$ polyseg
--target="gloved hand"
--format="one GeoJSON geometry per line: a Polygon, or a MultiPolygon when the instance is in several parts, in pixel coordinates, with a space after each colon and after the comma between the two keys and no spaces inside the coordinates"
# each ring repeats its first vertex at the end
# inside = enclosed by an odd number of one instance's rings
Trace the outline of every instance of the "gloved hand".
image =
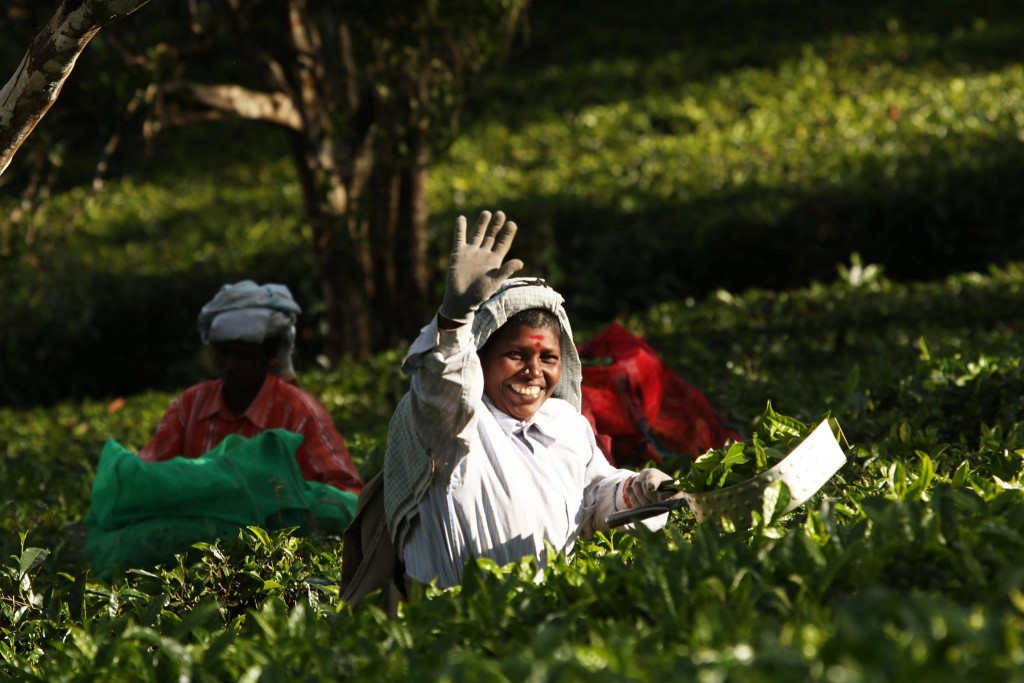
{"type": "Polygon", "coordinates": [[[674,480],[671,476],[657,469],[646,469],[639,472],[634,476],[627,480],[624,493],[632,507],[663,501],[674,497],[678,492],[674,490],[658,491],[658,487],[663,483],[674,480]]]}
{"type": "Polygon", "coordinates": [[[478,218],[474,233],[467,242],[466,235],[466,218],[460,215],[456,220],[453,250],[449,262],[444,298],[440,308],[440,315],[458,323],[466,323],[481,304],[494,294],[505,280],[525,265],[520,259],[513,259],[502,263],[511,245],[517,230],[515,223],[505,221],[505,214],[499,210],[494,215],[484,210],[478,218]]]}

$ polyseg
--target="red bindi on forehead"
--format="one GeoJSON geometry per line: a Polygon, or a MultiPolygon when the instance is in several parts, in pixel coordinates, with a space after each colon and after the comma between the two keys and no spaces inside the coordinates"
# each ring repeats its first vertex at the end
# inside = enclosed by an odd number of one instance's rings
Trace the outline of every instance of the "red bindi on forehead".
{"type": "Polygon", "coordinates": [[[544,335],[538,334],[532,334],[528,337],[534,341],[534,347],[539,348],[541,343],[544,339],[544,335]]]}

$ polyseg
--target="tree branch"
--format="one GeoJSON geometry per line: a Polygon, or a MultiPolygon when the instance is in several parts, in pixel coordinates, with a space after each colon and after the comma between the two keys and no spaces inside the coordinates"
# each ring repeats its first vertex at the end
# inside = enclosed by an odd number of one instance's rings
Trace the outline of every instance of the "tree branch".
{"type": "Polygon", "coordinates": [[[50,18],[33,39],[18,69],[0,92],[0,175],[5,171],[16,153],[58,97],[78,58],[94,35],[104,26],[135,11],[150,0],[63,0],[50,18]]]}
{"type": "Polygon", "coordinates": [[[269,93],[255,91],[236,85],[207,85],[183,81],[175,81],[160,87],[160,122],[170,125],[184,125],[199,120],[217,120],[232,118],[262,121],[298,131],[302,131],[302,120],[292,100],[282,92],[269,93]]]}

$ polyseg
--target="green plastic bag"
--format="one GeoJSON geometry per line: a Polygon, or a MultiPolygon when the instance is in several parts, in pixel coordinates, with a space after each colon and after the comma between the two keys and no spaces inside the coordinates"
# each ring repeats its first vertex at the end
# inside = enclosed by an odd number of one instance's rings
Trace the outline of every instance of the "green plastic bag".
{"type": "Polygon", "coordinates": [[[250,439],[232,434],[213,450],[196,459],[176,458],[160,462],[145,462],[110,438],[101,453],[91,495],[91,509],[83,521],[89,534],[82,552],[100,578],[109,579],[115,567],[150,567],[173,560],[174,554],[186,552],[196,542],[235,537],[241,528],[249,525],[272,529],[298,526],[301,533],[342,533],[355,515],[357,495],[303,479],[294,455],[303,439],[301,435],[275,428],[250,439]]]}

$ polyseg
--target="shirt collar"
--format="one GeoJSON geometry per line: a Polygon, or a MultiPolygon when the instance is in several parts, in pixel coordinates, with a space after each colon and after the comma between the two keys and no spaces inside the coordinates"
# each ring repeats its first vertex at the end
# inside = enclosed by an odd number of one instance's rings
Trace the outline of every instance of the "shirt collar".
{"type": "Polygon", "coordinates": [[[264,408],[274,397],[278,383],[282,381],[270,372],[258,393],[242,416],[234,416],[227,407],[224,398],[222,380],[215,380],[213,390],[209,392],[200,412],[199,419],[206,419],[216,416],[234,419],[244,418],[260,429],[265,430],[269,428],[265,422],[270,412],[264,408]]]}
{"type": "Polygon", "coordinates": [[[548,408],[548,401],[545,402],[530,420],[520,421],[504,412],[495,406],[485,394],[482,400],[497,422],[499,426],[506,435],[511,436],[520,429],[528,433],[532,430],[539,431],[546,441],[553,443],[556,439],[556,425],[553,417],[548,408]]]}

